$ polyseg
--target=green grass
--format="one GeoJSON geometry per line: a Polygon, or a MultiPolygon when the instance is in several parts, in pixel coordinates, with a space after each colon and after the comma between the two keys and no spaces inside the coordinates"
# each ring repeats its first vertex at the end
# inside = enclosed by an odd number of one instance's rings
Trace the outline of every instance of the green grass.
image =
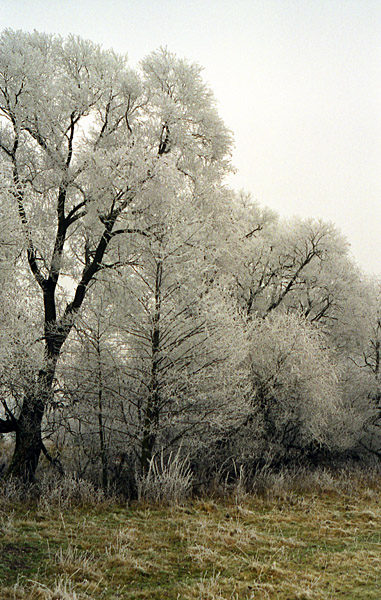
{"type": "Polygon", "coordinates": [[[166,600],[277,599],[281,600],[312,599],[379,600],[381,585],[381,519],[380,490],[364,488],[345,493],[336,491],[320,492],[287,492],[274,497],[245,497],[239,500],[206,501],[194,500],[184,506],[166,507],[138,504],[126,507],[116,504],[48,510],[37,506],[16,504],[0,510],[0,600],[108,600],[127,599],[166,600]]]}

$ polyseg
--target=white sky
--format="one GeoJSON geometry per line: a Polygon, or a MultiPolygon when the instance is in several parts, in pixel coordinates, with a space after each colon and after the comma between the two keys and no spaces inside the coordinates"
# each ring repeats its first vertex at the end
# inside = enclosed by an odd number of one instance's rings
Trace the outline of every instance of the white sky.
{"type": "Polygon", "coordinates": [[[371,273],[381,274],[381,0],[0,0],[0,30],[6,28],[52,32],[61,34],[74,33],[126,54],[133,65],[150,51],[165,45],[172,51],[202,65],[205,79],[209,82],[218,100],[220,114],[235,135],[236,147],[233,159],[239,173],[230,181],[234,187],[247,189],[260,204],[269,206],[281,214],[318,217],[335,222],[351,243],[353,255],[361,267],[371,273]]]}

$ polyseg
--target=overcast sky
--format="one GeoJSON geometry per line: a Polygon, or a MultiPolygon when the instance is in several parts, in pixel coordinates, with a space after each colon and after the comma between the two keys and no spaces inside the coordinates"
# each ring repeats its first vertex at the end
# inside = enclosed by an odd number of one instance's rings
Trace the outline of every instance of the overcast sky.
{"type": "Polygon", "coordinates": [[[0,30],[6,28],[52,32],[61,34],[74,33],[127,54],[134,65],[150,51],[163,46],[202,65],[205,77],[217,97],[220,114],[234,134],[236,143],[234,162],[238,170],[230,184],[250,191],[254,199],[284,215],[314,216],[334,222],[350,241],[353,255],[361,267],[370,273],[381,274],[381,0],[4,0],[0,0],[0,30]]]}

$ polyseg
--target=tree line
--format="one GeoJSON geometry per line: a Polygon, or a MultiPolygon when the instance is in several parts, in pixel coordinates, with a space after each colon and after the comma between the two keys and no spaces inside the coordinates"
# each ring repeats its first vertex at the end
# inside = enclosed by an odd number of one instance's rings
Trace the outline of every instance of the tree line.
{"type": "Polygon", "coordinates": [[[33,483],[42,453],[59,471],[68,470],[92,477],[104,487],[146,473],[155,457],[181,451],[199,471],[209,474],[226,464],[244,464],[253,470],[262,462],[275,465],[347,456],[379,458],[381,450],[380,342],[381,338],[380,283],[365,276],[351,260],[348,244],[334,225],[315,219],[285,219],[225,185],[231,166],[232,136],[219,117],[212,92],[202,79],[201,68],[162,49],[148,55],[135,70],[129,67],[125,57],[74,36],[67,37],[7,30],[0,36],[0,276],[1,280],[0,383],[0,444],[11,447],[5,475],[33,483]]]}

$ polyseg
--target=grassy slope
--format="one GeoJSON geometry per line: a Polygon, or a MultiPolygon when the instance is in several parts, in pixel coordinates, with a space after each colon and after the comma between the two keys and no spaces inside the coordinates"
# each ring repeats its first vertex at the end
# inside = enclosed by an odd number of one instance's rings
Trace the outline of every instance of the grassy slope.
{"type": "Polygon", "coordinates": [[[378,491],[365,489],[356,494],[329,492],[324,494],[292,493],[269,499],[254,497],[221,502],[193,501],[182,507],[167,508],[143,505],[126,508],[117,505],[73,508],[64,510],[17,506],[0,510],[0,600],[161,599],[278,599],[282,600],[311,599],[379,600],[381,593],[381,510],[378,491]]]}

